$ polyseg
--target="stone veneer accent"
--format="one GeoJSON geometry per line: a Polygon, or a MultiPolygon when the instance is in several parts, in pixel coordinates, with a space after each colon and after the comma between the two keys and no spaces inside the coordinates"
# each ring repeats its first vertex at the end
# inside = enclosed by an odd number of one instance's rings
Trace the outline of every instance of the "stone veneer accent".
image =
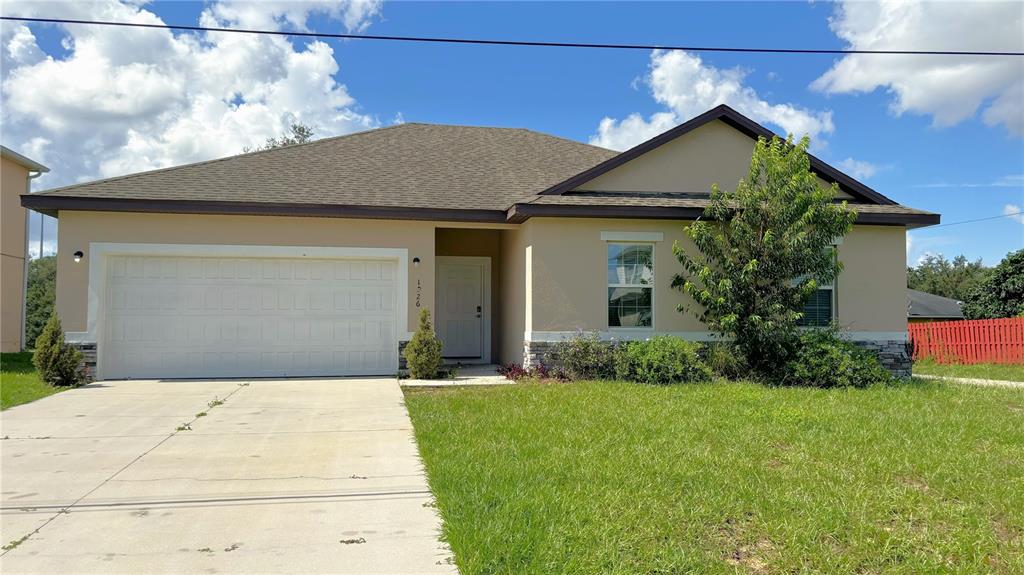
{"type": "Polygon", "coordinates": [[[908,378],[912,376],[912,355],[908,342],[900,340],[885,340],[883,341],[854,341],[855,344],[877,355],[883,366],[895,377],[908,378]]]}
{"type": "Polygon", "coordinates": [[[404,356],[404,348],[408,345],[409,341],[399,341],[398,350],[398,358],[399,370],[403,370],[407,369],[407,364],[406,360],[404,356]]]}
{"type": "Polygon", "coordinates": [[[97,360],[97,344],[94,342],[68,342],[68,345],[77,349],[82,353],[83,357],[80,367],[84,372],[86,376],[86,383],[91,382],[95,380],[97,360]]]}
{"type": "MultiPolygon", "coordinates": [[[[909,378],[912,373],[912,360],[910,350],[906,341],[898,340],[886,340],[884,341],[854,341],[855,344],[876,354],[882,364],[894,377],[909,378]]],[[[529,341],[524,341],[523,366],[527,368],[542,363],[549,363],[545,359],[554,347],[555,342],[529,341]]]]}

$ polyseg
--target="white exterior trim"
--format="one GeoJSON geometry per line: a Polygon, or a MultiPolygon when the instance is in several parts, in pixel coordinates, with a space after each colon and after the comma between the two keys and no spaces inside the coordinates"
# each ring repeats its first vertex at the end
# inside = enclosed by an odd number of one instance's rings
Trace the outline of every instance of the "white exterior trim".
{"type": "Polygon", "coordinates": [[[643,242],[659,242],[664,240],[664,232],[634,232],[612,231],[601,231],[600,235],[601,241],[643,242]]]}
{"type": "MultiPolygon", "coordinates": [[[[668,335],[692,341],[729,341],[731,338],[722,338],[712,332],[704,331],[689,331],[659,332],[651,329],[633,328],[631,329],[597,331],[599,338],[604,341],[619,340],[627,340],[632,341],[646,339],[656,335],[668,335]]],[[[841,333],[842,337],[854,341],[907,341],[908,336],[906,332],[890,332],[850,331],[841,333]]],[[[578,331],[528,331],[524,333],[524,342],[557,342],[569,339],[576,335],[578,331]]],[[[592,333],[591,330],[583,333],[592,333]]]]}
{"type": "MultiPolygon", "coordinates": [[[[396,325],[408,327],[408,250],[404,248],[387,248],[237,245],[217,244],[163,244],[90,242],[86,257],[89,263],[87,332],[71,332],[78,342],[97,342],[96,379],[103,379],[103,363],[104,351],[100,336],[102,332],[100,323],[104,312],[103,306],[107,274],[106,265],[108,255],[136,255],[194,257],[234,257],[339,259],[350,257],[398,260],[398,290],[396,308],[396,325]]],[[[402,330],[399,326],[396,330],[395,353],[402,330]]]]}
{"type": "MultiPolygon", "coordinates": [[[[482,268],[483,277],[482,328],[482,356],[478,359],[460,359],[460,363],[473,364],[491,364],[491,311],[492,307],[491,300],[491,257],[463,256],[435,256],[437,266],[443,263],[462,263],[477,264],[482,268]]],[[[435,273],[435,299],[441,296],[441,282],[439,278],[439,274],[435,273]]],[[[435,301],[434,310],[439,309],[435,301]]]]}

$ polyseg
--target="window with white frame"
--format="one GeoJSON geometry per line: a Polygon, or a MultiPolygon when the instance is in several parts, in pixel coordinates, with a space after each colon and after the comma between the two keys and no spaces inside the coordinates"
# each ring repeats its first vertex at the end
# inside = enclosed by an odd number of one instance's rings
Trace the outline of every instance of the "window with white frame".
{"type": "MultiPolygon", "coordinates": [[[[804,327],[826,327],[830,325],[835,317],[835,303],[836,297],[834,281],[826,284],[820,284],[817,289],[805,305],[803,311],[803,316],[796,325],[804,327]]],[[[828,248],[835,258],[835,246],[828,248]]],[[[798,278],[798,282],[805,278],[798,278]]]]}
{"type": "Polygon", "coordinates": [[[649,328],[653,326],[653,285],[654,281],[653,258],[653,244],[614,242],[607,245],[608,327],[613,328],[649,328]]]}

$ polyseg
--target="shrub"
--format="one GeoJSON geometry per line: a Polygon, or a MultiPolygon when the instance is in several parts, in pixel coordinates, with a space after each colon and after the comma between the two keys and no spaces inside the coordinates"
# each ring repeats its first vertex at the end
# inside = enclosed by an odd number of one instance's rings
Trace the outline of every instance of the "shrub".
{"type": "Polygon", "coordinates": [[[442,355],[442,343],[437,338],[432,326],[429,309],[421,309],[418,327],[413,337],[403,351],[411,377],[417,379],[433,379],[438,377],[438,372],[443,360],[442,355]]]}
{"type": "Polygon", "coordinates": [[[614,376],[615,372],[614,349],[616,345],[601,341],[597,332],[584,333],[578,330],[575,335],[569,339],[556,343],[551,352],[551,359],[558,364],[566,378],[575,380],[590,379],[608,379],[614,376]]]}
{"type": "Polygon", "coordinates": [[[711,379],[712,371],[699,357],[699,344],[670,336],[657,336],[648,340],[624,343],[616,353],[616,374],[619,378],[648,384],[663,385],[676,383],[706,381],[711,379]]]}
{"type": "Polygon", "coordinates": [[[82,360],[82,355],[80,351],[65,343],[64,333],[58,316],[55,311],[50,317],[36,341],[33,362],[42,380],[52,385],[59,386],[78,386],[85,382],[85,376],[80,367],[82,360]]]}
{"type": "Polygon", "coordinates": [[[498,374],[503,376],[507,379],[514,381],[518,381],[529,376],[529,371],[520,364],[510,362],[499,366],[497,370],[498,374]]]}
{"type": "Polygon", "coordinates": [[[780,382],[784,385],[827,388],[838,387],[863,387],[877,383],[888,383],[893,381],[893,377],[880,363],[877,357],[872,353],[857,347],[854,343],[841,339],[834,330],[813,330],[801,333],[792,357],[783,367],[780,382]]]}
{"type": "Polygon", "coordinates": [[[702,357],[714,374],[727,379],[740,379],[748,375],[750,371],[749,367],[740,349],[734,344],[730,342],[715,342],[705,345],[702,349],[702,357]]]}

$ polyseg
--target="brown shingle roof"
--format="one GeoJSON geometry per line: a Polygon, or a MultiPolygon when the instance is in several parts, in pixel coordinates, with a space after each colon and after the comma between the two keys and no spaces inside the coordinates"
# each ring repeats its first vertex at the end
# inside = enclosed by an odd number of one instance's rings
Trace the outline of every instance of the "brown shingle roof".
{"type": "Polygon", "coordinates": [[[116,199],[372,206],[491,210],[505,210],[514,203],[616,155],[617,152],[523,129],[472,127],[410,123],[287,147],[74,185],[43,192],[47,196],[116,199]]]}

